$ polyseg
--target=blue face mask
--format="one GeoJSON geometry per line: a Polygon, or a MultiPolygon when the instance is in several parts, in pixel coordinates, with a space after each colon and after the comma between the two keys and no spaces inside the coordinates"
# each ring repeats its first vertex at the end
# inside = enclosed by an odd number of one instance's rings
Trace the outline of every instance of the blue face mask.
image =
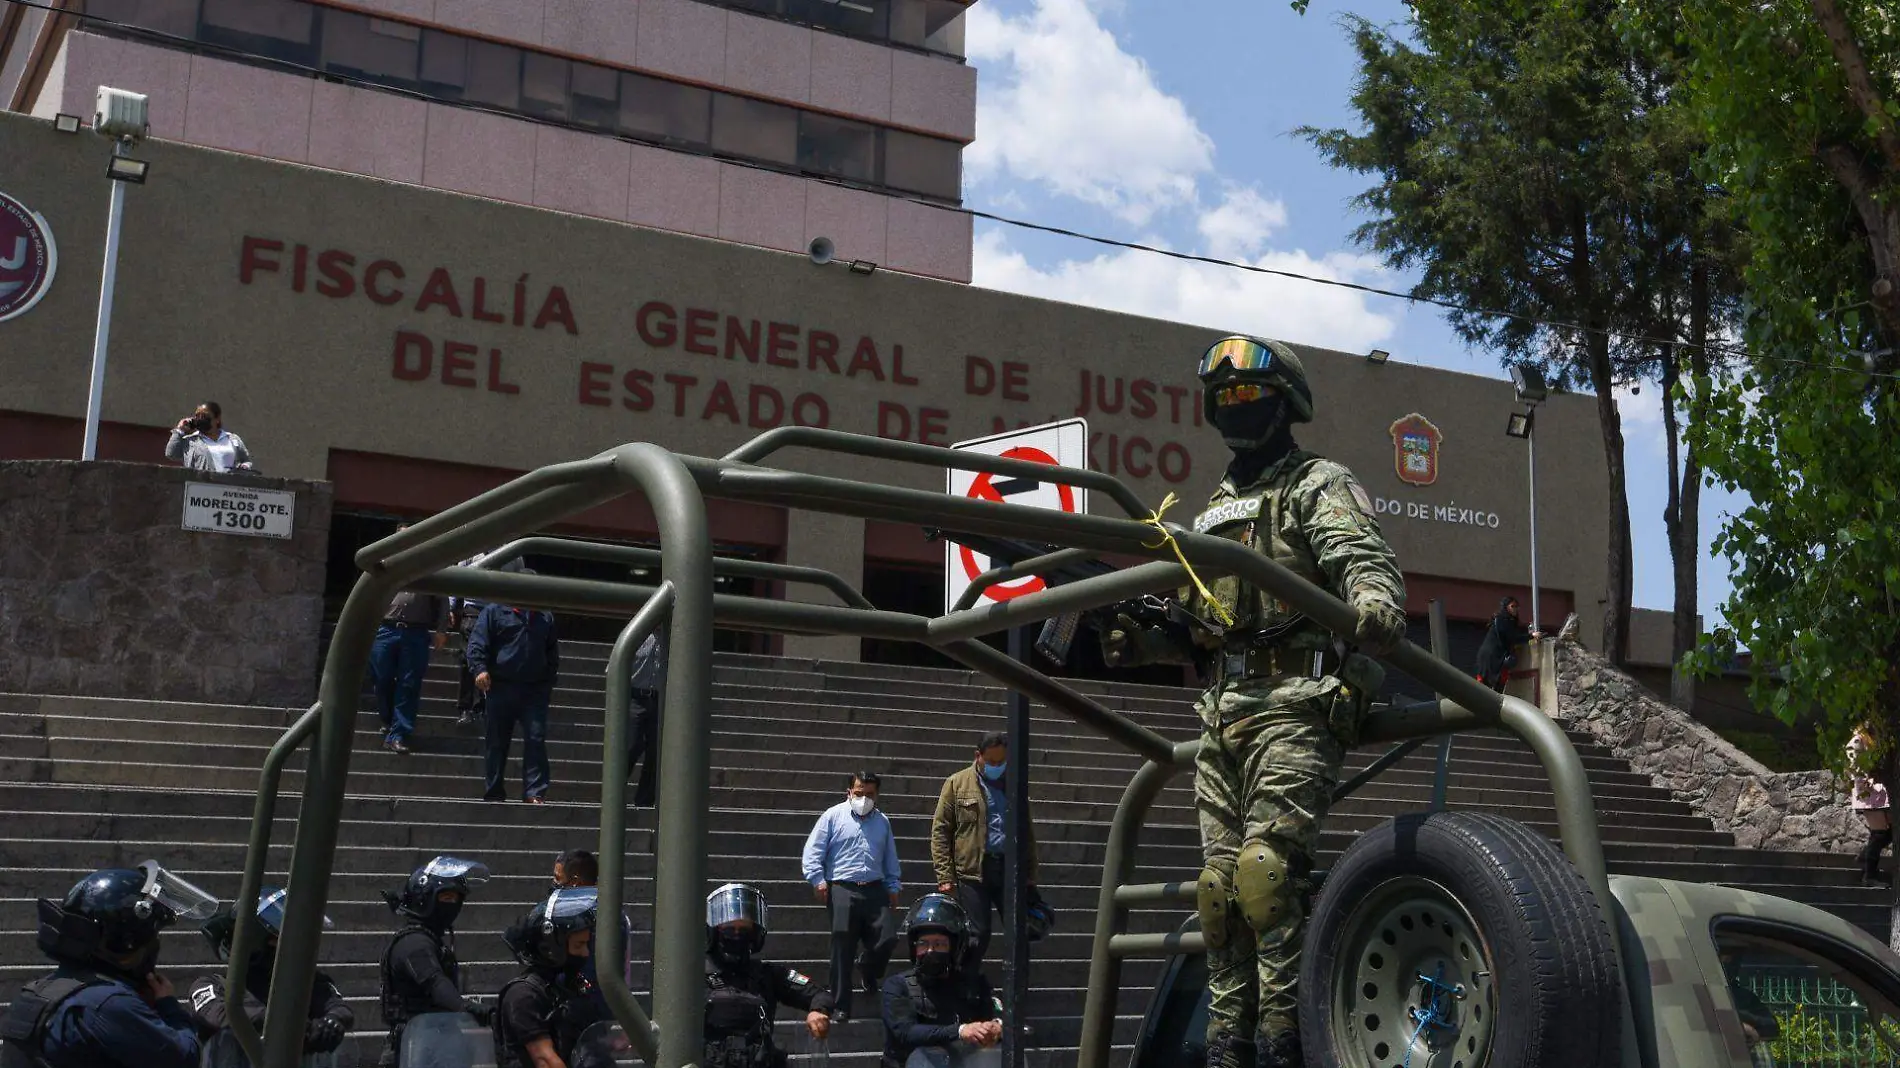
{"type": "Polygon", "coordinates": [[[993,781],[1002,779],[1007,769],[1007,762],[995,765],[984,763],[981,770],[984,777],[989,780],[993,781]]]}

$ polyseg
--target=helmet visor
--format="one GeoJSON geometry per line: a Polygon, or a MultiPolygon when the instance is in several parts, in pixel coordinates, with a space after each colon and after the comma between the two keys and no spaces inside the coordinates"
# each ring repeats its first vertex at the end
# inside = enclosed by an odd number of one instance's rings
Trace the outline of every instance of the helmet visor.
{"type": "Polygon", "coordinates": [[[1278,358],[1271,348],[1247,338],[1231,337],[1217,342],[1206,351],[1201,358],[1198,370],[1199,377],[1205,379],[1225,365],[1239,372],[1268,372],[1277,369],[1278,358]]]}
{"type": "Polygon", "coordinates": [[[139,869],[145,876],[145,884],[141,892],[144,896],[165,907],[180,919],[198,921],[206,920],[216,913],[219,903],[215,897],[159,865],[156,861],[149,860],[140,864],[139,869]]]}
{"type": "Polygon", "coordinates": [[[727,924],[746,921],[762,930],[768,929],[766,905],[762,894],[752,887],[736,884],[728,884],[713,892],[707,899],[707,926],[716,928],[727,924]]]}
{"type": "MultiPolygon", "coordinates": [[[[257,912],[258,921],[273,935],[281,934],[284,921],[284,910],[287,898],[287,891],[281,888],[262,887],[257,912]]],[[[322,919],[322,929],[329,930],[334,929],[334,923],[325,915],[322,919]]]]}
{"type": "Polygon", "coordinates": [[[598,907],[598,897],[597,888],[591,887],[557,889],[550,893],[543,906],[546,921],[571,926],[567,921],[586,916],[586,925],[591,926],[598,907]]]}
{"type": "Polygon", "coordinates": [[[460,880],[471,886],[485,883],[490,877],[490,869],[481,862],[446,855],[434,857],[422,870],[423,875],[445,880],[460,880]]]}

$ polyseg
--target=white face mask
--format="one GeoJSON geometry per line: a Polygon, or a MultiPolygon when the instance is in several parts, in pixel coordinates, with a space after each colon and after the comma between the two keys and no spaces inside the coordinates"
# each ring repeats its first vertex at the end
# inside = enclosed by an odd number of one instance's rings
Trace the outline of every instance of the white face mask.
{"type": "Polygon", "coordinates": [[[848,799],[850,809],[853,814],[859,817],[864,817],[871,813],[875,808],[876,803],[875,798],[868,796],[855,796],[848,799]]]}

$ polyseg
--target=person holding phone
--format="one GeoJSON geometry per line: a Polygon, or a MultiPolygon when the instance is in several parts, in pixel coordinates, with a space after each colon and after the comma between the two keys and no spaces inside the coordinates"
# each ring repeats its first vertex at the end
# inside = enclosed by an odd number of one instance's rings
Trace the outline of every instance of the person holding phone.
{"type": "Polygon", "coordinates": [[[254,470],[252,458],[242,439],[223,427],[220,404],[208,401],[197,407],[193,414],[182,419],[172,430],[165,451],[165,456],[192,470],[219,473],[254,470]]]}

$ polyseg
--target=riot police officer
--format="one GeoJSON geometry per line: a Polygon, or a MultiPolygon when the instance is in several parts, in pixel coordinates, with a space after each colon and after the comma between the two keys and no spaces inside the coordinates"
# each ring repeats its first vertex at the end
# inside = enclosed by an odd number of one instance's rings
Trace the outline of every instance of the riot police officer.
{"type": "Polygon", "coordinates": [[[482,863],[449,856],[439,856],[414,871],[401,891],[382,893],[391,911],[409,919],[386,946],[380,964],[382,1013],[389,1029],[388,1045],[380,1061],[381,1068],[392,1068],[400,1063],[401,1037],[405,1025],[415,1015],[432,1012],[466,1012],[485,1024],[491,1019],[488,1008],[461,993],[452,927],[471,887],[487,881],[490,870],[482,863]]]}
{"type": "Polygon", "coordinates": [[[597,892],[595,887],[555,889],[503,936],[524,971],[501,987],[494,1013],[494,1039],[498,1068],[565,1068],[574,1058],[574,1049],[583,1031],[601,1017],[588,993],[584,969],[591,956],[592,939],[597,919],[597,892]]]}
{"type": "Polygon", "coordinates": [[[810,977],[788,966],[766,962],[757,957],[769,930],[765,900],[758,889],[744,884],[725,884],[708,896],[706,910],[708,949],[706,967],[708,993],[703,1068],[783,1068],[788,1058],[772,1040],[772,1023],[780,1001],[805,1011],[807,1028],[814,1039],[827,1037],[834,1004],[833,996],[810,977]]]}
{"type": "Polygon", "coordinates": [[[159,931],[180,919],[203,920],[217,910],[217,900],[149,860],[135,869],[103,869],[85,877],[60,902],[39,899],[38,947],[58,964],[57,971],[22,988],[0,1025],[0,1062],[9,1068],[196,1068],[201,1043],[190,1015],[174,996],[172,984],[155,970],[160,952],[159,931]]]}
{"type": "MultiPolygon", "coordinates": [[[[262,1027],[270,990],[278,939],[282,928],[286,890],[272,886],[261,887],[255,915],[265,936],[263,945],[251,952],[246,963],[244,1009],[255,1026],[262,1027]]],[[[308,1008],[304,1049],[305,1053],[328,1053],[339,1047],[354,1025],[354,1016],[331,977],[317,970],[308,1008]]],[[[193,984],[190,994],[190,1009],[202,1037],[208,1042],[228,1026],[230,1008],[223,974],[204,975],[193,984]]],[[[227,907],[205,923],[201,929],[219,962],[229,960],[237,918],[227,907]]],[[[327,916],[322,920],[325,930],[334,926],[327,916]]]]}
{"type": "Polygon", "coordinates": [[[1249,1068],[1256,1048],[1258,1068],[1297,1068],[1302,1065],[1295,988],[1312,856],[1342,761],[1384,672],[1358,649],[1384,655],[1402,642],[1405,631],[1403,580],[1364,491],[1345,467],[1297,447],[1291,425],[1312,420],[1315,402],[1302,365],[1288,345],[1236,335],[1214,343],[1199,360],[1205,414],[1234,454],[1226,475],[1193,529],[1240,542],[1348,602],[1358,613],[1353,634],[1336,637],[1266,591],[1234,576],[1184,591],[1189,626],[1150,625],[1122,615],[1103,638],[1109,664],[1193,659],[1212,682],[1197,704],[1204,732],[1194,778],[1205,865],[1198,882],[1198,910],[1207,945],[1210,997],[1207,1061],[1210,1068],[1249,1068]]]}
{"type": "Polygon", "coordinates": [[[889,977],[883,986],[884,1049],[880,1068],[943,1068],[964,1060],[972,1051],[993,1049],[1002,1039],[1002,1005],[975,961],[966,959],[971,938],[968,917],[950,896],[934,893],[917,900],[907,916],[906,928],[914,969],[889,977]]]}

